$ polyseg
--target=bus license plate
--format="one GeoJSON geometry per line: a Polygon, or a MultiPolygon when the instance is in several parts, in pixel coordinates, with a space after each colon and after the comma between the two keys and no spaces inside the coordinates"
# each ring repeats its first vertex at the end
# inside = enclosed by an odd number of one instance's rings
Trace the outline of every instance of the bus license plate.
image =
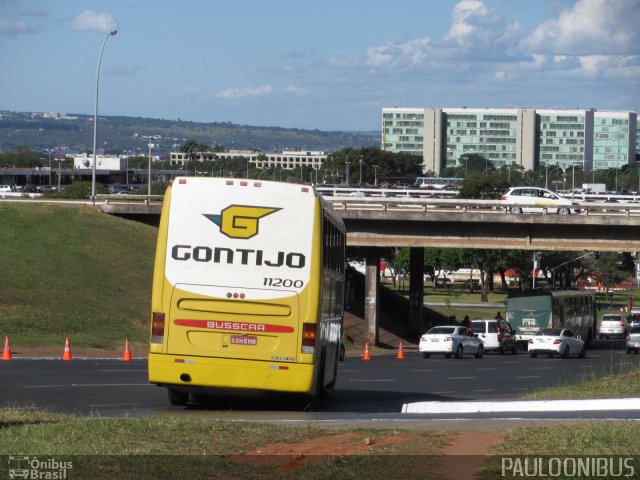
{"type": "Polygon", "coordinates": [[[256,336],[231,336],[230,339],[230,344],[247,345],[257,345],[258,340],[256,336]]]}

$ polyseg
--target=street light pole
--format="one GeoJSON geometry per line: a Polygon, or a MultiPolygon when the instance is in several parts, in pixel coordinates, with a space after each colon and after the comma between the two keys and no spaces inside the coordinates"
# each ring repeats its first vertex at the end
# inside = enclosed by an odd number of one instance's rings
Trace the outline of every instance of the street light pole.
{"type": "Polygon", "coordinates": [[[149,146],[148,165],[148,194],[150,197],[151,193],[151,168],[152,156],[151,151],[153,146],[152,142],[153,138],[150,138],[149,141],[148,148],[149,146]]]}
{"type": "Polygon", "coordinates": [[[92,202],[95,206],[96,192],[96,163],[97,159],[96,150],[97,128],[98,103],[99,95],[99,78],[101,62],[103,53],[106,43],[110,36],[114,36],[117,34],[117,30],[112,30],[106,35],[101,48],[97,67],[96,80],[95,108],[94,112],[93,133],[93,154],[92,177],[92,189],[91,194],[92,202]]]}
{"type": "Polygon", "coordinates": [[[346,177],[345,179],[347,189],[349,186],[349,169],[350,161],[347,160],[345,163],[346,169],[346,177]]]}
{"type": "Polygon", "coordinates": [[[362,169],[363,159],[362,154],[359,159],[359,185],[362,185],[362,169]]]}
{"type": "Polygon", "coordinates": [[[377,186],[377,165],[375,165],[373,166],[374,170],[374,186],[377,186]]]}

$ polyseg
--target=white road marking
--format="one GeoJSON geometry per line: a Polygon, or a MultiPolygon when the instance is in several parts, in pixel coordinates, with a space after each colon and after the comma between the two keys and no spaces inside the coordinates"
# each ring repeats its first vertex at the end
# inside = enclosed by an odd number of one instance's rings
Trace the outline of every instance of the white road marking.
{"type": "Polygon", "coordinates": [[[509,401],[471,402],[416,402],[403,405],[402,413],[478,413],[501,412],[515,412],[572,411],[589,411],[640,410],[640,398],[608,398],[604,399],[572,400],[509,401]]]}

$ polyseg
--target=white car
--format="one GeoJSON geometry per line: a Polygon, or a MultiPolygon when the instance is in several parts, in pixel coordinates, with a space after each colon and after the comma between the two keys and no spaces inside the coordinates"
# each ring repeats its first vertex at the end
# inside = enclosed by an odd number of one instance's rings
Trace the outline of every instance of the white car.
{"type": "Polygon", "coordinates": [[[597,332],[597,338],[607,338],[614,337],[625,338],[627,330],[627,321],[626,316],[619,314],[605,314],[598,325],[597,332]]]}
{"type": "Polygon", "coordinates": [[[509,213],[514,214],[542,212],[546,209],[548,213],[557,213],[561,215],[567,215],[580,212],[579,204],[573,202],[569,199],[561,197],[553,191],[537,187],[512,187],[502,195],[501,199],[507,206],[506,208],[509,213]]]}
{"type": "Polygon", "coordinates": [[[626,353],[629,354],[633,351],[640,354],[640,327],[632,327],[629,332],[626,338],[626,353]]]}
{"type": "Polygon", "coordinates": [[[420,338],[419,349],[424,358],[430,358],[431,354],[438,353],[444,353],[445,358],[450,358],[454,353],[457,358],[462,358],[464,354],[472,354],[477,358],[482,358],[484,351],[483,343],[476,334],[462,326],[437,326],[432,328],[420,338]]]}
{"type": "Polygon", "coordinates": [[[564,359],[570,355],[576,355],[582,358],[586,357],[586,345],[579,335],[575,335],[571,330],[559,328],[545,328],[536,333],[528,342],[528,350],[532,358],[536,358],[539,353],[546,353],[550,359],[556,354],[560,354],[564,359]]]}

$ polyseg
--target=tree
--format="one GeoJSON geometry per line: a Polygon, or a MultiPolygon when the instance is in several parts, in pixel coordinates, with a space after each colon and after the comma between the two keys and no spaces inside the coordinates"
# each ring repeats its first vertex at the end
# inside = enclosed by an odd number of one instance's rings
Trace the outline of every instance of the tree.
{"type": "Polygon", "coordinates": [[[318,174],[318,178],[329,183],[345,183],[348,169],[349,175],[348,184],[357,184],[360,180],[360,159],[362,159],[362,183],[373,184],[377,179],[377,183],[414,183],[416,177],[422,175],[422,158],[413,154],[386,152],[374,147],[368,147],[359,149],[349,148],[329,154],[318,174]],[[347,161],[349,165],[347,170],[347,161]]]}
{"type": "Polygon", "coordinates": [[[474,199],[499,199],[502,194],[508,189],[508,181],[500,175],[486,175],[475,172],[471,172],[464,180],[458,193],[459,198],[474,199]]]}
{"type": "Polygon", "coordinates": [[[622,254],[615,252],[605,252],[607,253],[602,253],[594,260],[593,264],[595,272],[595,276],[600,283],[605,287],[605,293],[607,298],[610,298],[610,289],[616,285],[623,282],[629,278],[629,272],[622,269],[622,254]]]}
{"type": "Polygon", "coordinates": [[[0,153],[0,168],[32,168],[42,166],[39,156],[28,147],[26,146],[16,146],[8,149],[6,153],[0,153]]]}

